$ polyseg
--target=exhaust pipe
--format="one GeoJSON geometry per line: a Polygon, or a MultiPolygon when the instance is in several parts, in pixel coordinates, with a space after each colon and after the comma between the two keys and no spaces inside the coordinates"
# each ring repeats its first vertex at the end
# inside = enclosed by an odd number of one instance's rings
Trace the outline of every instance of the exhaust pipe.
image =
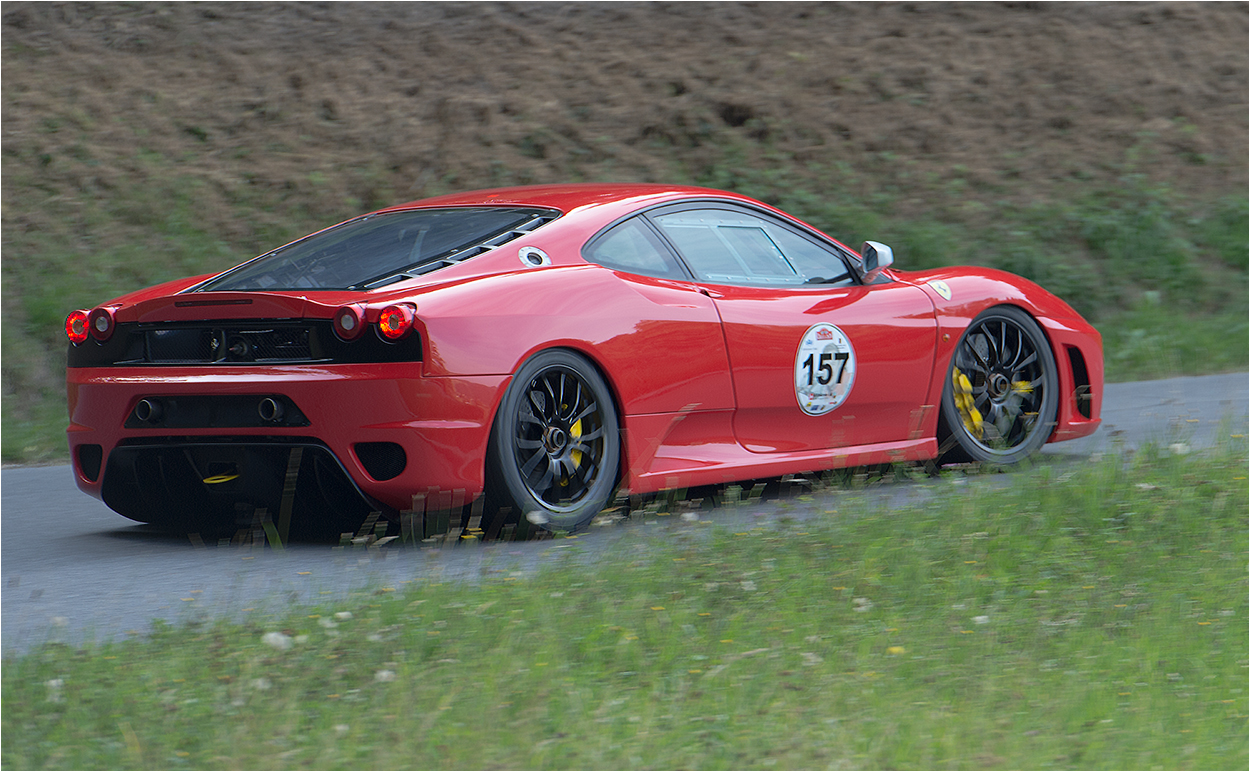
{"type": "Polygon", "coordinates": [[[258,409],[258,413],[261,420],[270,423],[277,423],[283,420],[285,409],[283,404],[279,401],[271,397],[265,397],[259,402],[258,409]]]}
{"type": "Polygon", "coordinates": [[[135,415],[137,419],[144,422],[153,423],[159,422],[163,416],[163,406],[159,400],[147,399],[146,398],[139,401],[135,408],[135,415]]]}

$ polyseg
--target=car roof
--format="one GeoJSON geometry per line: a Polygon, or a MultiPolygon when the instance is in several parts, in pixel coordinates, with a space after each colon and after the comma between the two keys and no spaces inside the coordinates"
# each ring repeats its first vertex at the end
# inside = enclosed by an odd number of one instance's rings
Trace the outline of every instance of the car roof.
{"type": "Polygon", "coordinates": [[[410,202],[390,207],[381,211],[392,211],[415,208],[450,206],[529,206],[555,209],[565,213],[578,209],[624,203],[640,205],[687,198],[703,198],[712,197],[758,204],[753,199],[730,192],[691,186],[632,183],[576,183],[507,187],[450,194],[410,202]]]}

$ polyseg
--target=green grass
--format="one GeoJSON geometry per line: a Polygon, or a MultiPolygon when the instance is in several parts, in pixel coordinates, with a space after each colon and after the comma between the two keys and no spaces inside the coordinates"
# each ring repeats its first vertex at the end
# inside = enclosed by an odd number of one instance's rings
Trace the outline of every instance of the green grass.
{"type": "Polygon", "coordinates": [[[1103,335],[1106,372],[1108,381],[1146,380],[1167,375],[1190,375],[1245,370],[1250,344],[1250,318],[1244,310],[1231,309],[1219,313],[1191,315],[1174,308],[1163,307],[1156,301],[1145,300],[1132,309],[1120,312],[1099,325],[1103,335]]]}
{"type": "Polygon", "coordinates": [[[52,642],[21,656],[5,656],[2,705],[3,768],[1245,768],[1247,764],[1247,456],[1244,436],[1207,455],[1177,455],[1150,447],[1078,466],[1043,462],[1010,478],[972,481],[957,472],[929,482],[931,501],[888,510],[850,487],[810,500],[825,516],[798,521],[783,516],[743,532],[674,518],[674,539],[622,540],[615,554],[579,562],[575,539],[534,576],[499,570],[478,585],[421,580],[275,616],[158,629],[148,639],[74,645],[52,642]]]}

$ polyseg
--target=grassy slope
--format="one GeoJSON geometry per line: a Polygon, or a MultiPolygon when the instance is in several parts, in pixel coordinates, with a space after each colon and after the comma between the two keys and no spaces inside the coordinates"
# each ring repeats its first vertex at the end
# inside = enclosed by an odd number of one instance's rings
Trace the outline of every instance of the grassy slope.
{"type": "Polygon", "coordinates": [[[387,6],[385,15],[360,6],[182,5],[6,5],[3,24],[3,458],[7,463],[64,459],[63,320],[67,312],[164,279],[218,269],[368,208],[454,189],[570,179],[693,182],[743,191],[787,209],[852,244],[868,237],[893,244],[901,268],[963,263],[999,266],[1038,280],[1087,314],[1105,334],[1109,377],[1122,379],[1245,368],[1247,359],[1246,11],[1238,4],[1172,6],[840,5],[567,6],[551,14],[520,4],[387,6]]]}
{"type": "Polygon", "coordinates": [[[1042,462],[987,496],[968,496],[963,474],[932,481],[932,503],[887,511],[843,487],[821,496],[826,517],[793,522],[783,516],[751,531],[731,532],[705,523],[678,523],[672,541],[597,558],[593,571],[577,560],[576,541],[536,577],[500,571],[477,586],[441,585],[418,579],[403,587],[378,589],[327,605],[243,622],[159,628],[150,640],[76,646],[53,643],[3,664],[3,766],[7,768],[967,768],[1245,768],[1247,761],[1246,453],[1244,436],[1208,456],[1183,456],[1147,449],[1128,462],[1111,457],[1075,468],[1042,462]]]}

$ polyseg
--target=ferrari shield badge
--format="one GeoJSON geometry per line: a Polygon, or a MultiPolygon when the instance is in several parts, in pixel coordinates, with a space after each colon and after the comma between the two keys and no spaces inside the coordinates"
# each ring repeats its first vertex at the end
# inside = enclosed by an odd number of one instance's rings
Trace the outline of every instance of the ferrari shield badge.
{"type": "Polygon", "coordinates": [[[948,284],[941,280],[933,280],[928,282],[929,286],[939,295],[944,299],[949,301],[952,296],[952,292],[948,284]]]}
{"type": "Polygon", "coordinates": [[[856,358],[849,338],[836,326],[826,323],[811,326],[804,334],[798,349],[795,365],[795,389],[797,401],[804,412],[810,415],[822,415],[832,411],[845,401],[851,390],[856,372],[856,358]]]}

